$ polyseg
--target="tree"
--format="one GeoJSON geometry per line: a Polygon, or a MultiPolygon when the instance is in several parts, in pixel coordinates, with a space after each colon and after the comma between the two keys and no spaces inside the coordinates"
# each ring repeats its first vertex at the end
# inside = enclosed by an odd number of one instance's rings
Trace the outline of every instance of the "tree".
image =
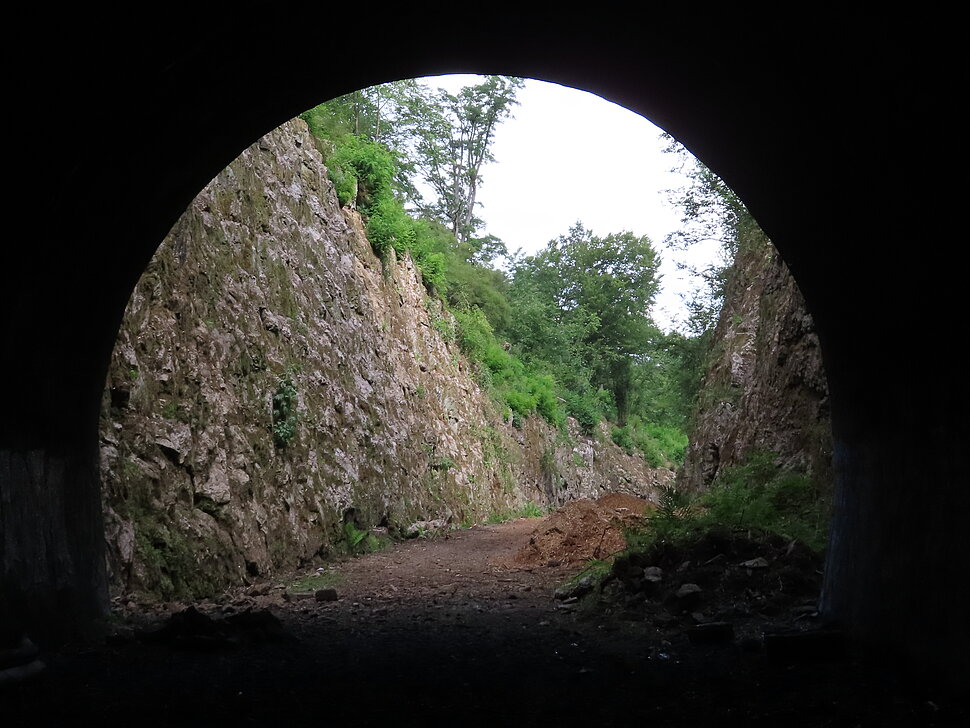
{"type": "Polygon", "coordinates": [[[690,182],[686,187],[671,192],[671,201],[682,210],[681,227],[665,239],[664,244],[676,250],[686,250],[702,242],[713,241],[719,245],[720,258],[700,270],[690,269],[691,273],[702,281],[694,290],[691,300],[686,302],[689,311],[688,330],[695,336],[702,336],[716,325],[723,302],[725,288],[740,247],[746,244],[762,245],[768,240],[745,205],[725,182],[678,143],[669,135],[664,135],[669,144],[664,151],[678,160],[675,170],[686,174],[690,182]]]}
{"type": "Polygon", "coordinates": [[[593,387],[603,387],[612,393],[620,424],[624,423],[628,414],[635,359],[647,353],[659,332],[648,313],[659,287],[659,258],[648,237],[626,232],[598,237],[578,223],[567,234],[553,241],[543,250],[518,262],[513,273],[513,305],[523,320],[530,306],[544,306],[549,322],[560,331],[544,343],[538,336],[550,334],[546,328],[537,327],[531,332],[522,328],[518,330],[519,341],[536,352],[555,360],[560,354],[554,349],[582,359],[593,387]],[[562,346],[561,337],[571,332],[579,338],[568,347],[562,346]]]}
{"type": "Polygon", "coordinates": [[[675,330],[667,333],[660,333],[651,343],[649,353],[636,359],[633,369],[633,383],[630,408],[648,422],[685,431],[688,426],[693,412],[707,348],[707,340],[702,337],[689,337],[675,330]]]}
{"type": "Polygon", "coordinates": [[[467,242],[481,226],[481,220],[475,217],[476,197],[482,181],[481,166],[495,159],[490,150],[497,126],[511,114],[517,91],[525,84],[522,79],[494,75],[486,77],[482,83],[461,89],[457,95],[441,90],[430,92],[413,89],[405,101],[408,111],[404,118],[413,135],[413,157],[419,175],[434,191],[436,200],[420,205],[424,213],[447,222],[458,242],[467,242]]]}
{"type": "Polygon", "coordinates": [[[474,237],[483,222],[475,216],[477,194],[482,182],[482,166],[494,160],[491,149],[497,126],[510,116],[517,92],[525,84],[522,79],[500,76],[488,76],[478,85],[464,87],[455,95],[440,89],[434,91],[412,79],[366,88],[321,104],[301,115],[316,136],[338,147],[345,143],[341,139],[351,136],[377,142],[394,151],[397,167],[396,187],[404,198],[414,203],[422,215],[446,223],[459,243],[472,243],[476,250],[476,262],[484,263],[506,252],[502,243],[493,236],[474,237]],[[434,194],[434,200],[426,201],[415,186],[417,180],[424,181],[434,194]]]}

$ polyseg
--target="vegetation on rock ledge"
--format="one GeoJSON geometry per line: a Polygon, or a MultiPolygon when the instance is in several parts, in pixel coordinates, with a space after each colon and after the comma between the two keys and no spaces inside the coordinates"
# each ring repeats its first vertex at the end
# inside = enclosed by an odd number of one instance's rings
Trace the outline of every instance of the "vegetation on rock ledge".
{"type": "Polygon", "coordinates": [[[579,223],[533,256],[510,255],[501,240],[482,232],[482,221],[474,215],[476,193],[483,181],[481,170],[492,158],[490,147],[496,125],[510,116],[521,81],[493,75],[454,94],[433,92],[413,79],[366,89],[317,106],[301,115],[318,140],[342,204],[354,205],[364,214],[371,245],[386,262],[388,251],[414,259],[430,295],[440,299],[445,311],[432,315],[433,327],[448,340],[455,340],[471,362],[478,382],[489,390],[514,424],[535,413],[557,427],[573,416],[590,435],[604,418],[615,423],[614,440],[631,452],[638,451],[654,466],[675,465],[683,459],[686,427],[696,392],[696,345],[684,335],[661,332],[649,315],[659,284],[659,257],[650,240],[625,231],[599,237],[579,223]],[[435,196],[429,201],[418,191],[421,185],[435,196]]]}

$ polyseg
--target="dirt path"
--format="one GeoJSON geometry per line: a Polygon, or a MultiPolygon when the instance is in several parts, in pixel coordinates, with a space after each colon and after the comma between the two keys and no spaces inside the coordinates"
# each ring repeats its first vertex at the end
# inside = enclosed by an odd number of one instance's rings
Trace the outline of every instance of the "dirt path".
{"type": "MultiPolygon", "coordinates": [[[[483,630],[506,629],[512,625],[521,630],[548,628],[563,612],[553,597],[554,589],[577,571],[578,567],[554,561],[540,565],[519,566],[513,560],[516,553],[529,542],[531,534],[542,523],[542,519],[518,519],[508,522],[443,533],[437,537],[412,539],[395,545],[388,550],[338,562],[319,575],[321,586],[331,586],[340,598],[336,601],[319,601],[307,598],[283,601],[279,589],[253,601],[259,607],[282,608],[290,631],[304,636],[311,635],[321,621],[358,634],[392,642],[399,642],[403,623],[409,631],[421,630],[433,633],[443,629],[483,630]]],[[[313,584],[314,578],[302,579],[301,584],[313,584]]]]}
{"type": "Polygon", "coordinates": [[[237,615],[249,618],[235,633],[216,632],[216,639],[137,639],[123,634],[106,644],[45,654],[48,668],[42,677],[0,693],[0,725],[259,726],[345,725],[644,726],[817,726],[958,725],[963,712],[905,675],[853,659],[780,667],[767,661],[763,653],[735,644],[700,646],[628,610],[611,615],[556,601],[552,592],[577,566],[555,561],[522,565],[513,558],[535,535],[539,520],[522,520],[453,532],[446,537],[406,541],[389,550],[341,563],[320,579],[335,584],[339,600],[287,599],[276,585],[263,594],[234,593],[199,606],[203,628],[225,625],[237,615]]]}
{"type": "Polygon", "coordinates": [[[373,602],[389,607],[405,604],[412,606],[428,605],[459,606],[472,602],[487,603],[532,599],[549,605],[550,588],[577,569],[559,564],[523,567],[515,565],[512,558],[527,542],[542,520],[521,518],[503,524],[476,526],[470,529],[446,532],[435,538],[409,540],[391,549],[344,562],[336,566],[337,587],[342,599],[360,602],[373,602]]]}

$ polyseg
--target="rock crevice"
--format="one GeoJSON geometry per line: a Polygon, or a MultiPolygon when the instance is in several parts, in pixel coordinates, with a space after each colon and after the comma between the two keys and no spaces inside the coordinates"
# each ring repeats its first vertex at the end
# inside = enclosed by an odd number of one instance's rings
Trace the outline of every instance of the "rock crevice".
{"type": "Polygon", "coordinates": [[[723,468],[741,464],[754,452],[774,453],[778,466],[809,475],[820,490],[831,493],[832,467],[832,441],[827,381],[813,321],[793,276],[771,243],[760,231],[742,244],[733,263],[700,392],[690,444],[677,481],[688,490],[703,490],[709,486],[723,468]]]}

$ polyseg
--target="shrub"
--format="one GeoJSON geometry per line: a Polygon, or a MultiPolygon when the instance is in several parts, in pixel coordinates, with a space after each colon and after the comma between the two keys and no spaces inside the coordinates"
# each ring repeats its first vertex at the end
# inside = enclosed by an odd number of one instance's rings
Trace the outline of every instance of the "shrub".
{"type": "Polygon", "coordinates": [[[670,461],[674,464],[679,465],[683,463],[689,441],[687,435],[679,428],[671,426],[659,425],[648,423],[645,427],[646,433],[657,443],[659,451],[670,461]]]}
{"type": "Polygon", "coordinates": [[[450,342],[455,341],[456,337],[456,328],[454,320],[449,315],[438,315],[432,314],[431,319],[432,328],[436,330],[443,340],[450,342]]]}
{"type": "Polygon", "coordinates": [[[536,397],[536,411],[550,424],[561,428],[565,423],[566,416],[555,392],[555,382],[549,374],[533,378],[536,397]]]}
{"type": "Polygon", "coordinates": [[[384,258],[392,247],[401,257],[408,252],[414,241],[414,232],[411,220],[399,202],[392,195],[382,195],[368,209],[368,219],[366,229],[367,237],[378,256],[384,258]]]}
{"type": "Polygon", "coordinates": [[[612,439],[618,446],[623,447],[630,455],[636,449],[652,467],[663,467],[682,463],[688,443],[687,435],[678,428],[643,422],[638,416],[632,416],[627,425],[621,428],[614,425],[612,432],[612,439]]]}
{"type": "Polygon", "coordinates": [[[632,454],[634,446],[629,430],[625,427],[613,426],[611,432],[611,436],[614,443],[625,450],[628,454],[632,454]]]}
{"type": "Polygon", "coordinates": [[[344,169],[333,164],[328,170],[329,176],[334,185],[335,192],[337,195],[339,204],[344,207],[352,204],[356,202],[358,191],[358,180],[356,175],[352,169],[344,169]]]}
{"type": "Polygon", "coordinates": [[[578,393],[567,389],[562,391],[562,396],[567,414],[575,418],[586,435],[592,435],[603,414],[600,402],[593,393],[578,393]]]}
{"type": "Polygon", "coordinates": [[[471,359],[475,361],[481,361],[490,342],[494,342],[494,333],[483,312],[477,307],[459,309],[454,312],[458,327],[457,334],[458,343],[463,352],[471,359]]]}
{"type": "Polygon", "coordinates": [[[353,522],[346,522],[344,525],[344,544],[348,553],[356,555],[360,554],[373,553],[381,550],[390,545],[390,538],[379,536],[366,529],[358,529],[353,522]]]}
{"type": "Polygon", "coordinates": [[[826,544],[830,503],[818,494],[805,474],[779,467],[772,453],[759,452],[752,454],[743,464],[722,468],[709,491],[696,498],[670,486],[662,487],[656,513],[648,519],[648,526],[625,533],[629,551],[646,551],[659,542],[679,544],[702,538],[707,534],[728,533],[742,531],[750,538],[780,537],[800,542],[816,553],[822,553],[826,544]]]}
{"type": "Polygon", "coordinates": [[[297,429],[297,413],[296,409],[297,391],[290,372],[288,372],[279,379],[278,385],[272,399],[272,431],[276,447],[286,447],[295,436],[297,429]]]}
{"type": "Polygon", "coordinates": [[[369,213],[372,205],[381,199],[389,196],[393,197],[392,186],[397,169],[395,155],[383,145],[361,137],[348,135],[339,139],[335,144],[335,150],[327,161],[331,172],[331,178],[337,186],[334,174],[354,177],[358,181],[357,200],[363,211],[369,213]]]}
{"type": "Polygon", "coordinates": [[[444,255],[440,253],[429,252],[418,249],[412,249],[412,256],[422,276],[422,281],[426,289],[430,291],[438,291],[446,286],[444,255]]]}
{"type": "Polygon", "coordinates": [[[705,511],[704,520],[726,526],[776,534],[800,541],[816,551],[824,550],[829,516],[828,500],[818,494],[807,475],[778,467],[773,453],[753,453],[742,465],[724,468],[717,476],[710,491],[699,500],[705,511]]]}
{"type": "Polygon", "coordinates": [[[517,513],[517,517],[528,518],[539,518],[545,515],[544,509],[533,501],[529,501],[521,507],[517,513]]]}
{"type": "Polygon", "coordinates": [[[523,417],[527,416],[535,409],[536,403],[536,399],[528,394],[520,391],[510,390],[505,393],[504,399],[513,414],[517,414],[523,417]]]}

